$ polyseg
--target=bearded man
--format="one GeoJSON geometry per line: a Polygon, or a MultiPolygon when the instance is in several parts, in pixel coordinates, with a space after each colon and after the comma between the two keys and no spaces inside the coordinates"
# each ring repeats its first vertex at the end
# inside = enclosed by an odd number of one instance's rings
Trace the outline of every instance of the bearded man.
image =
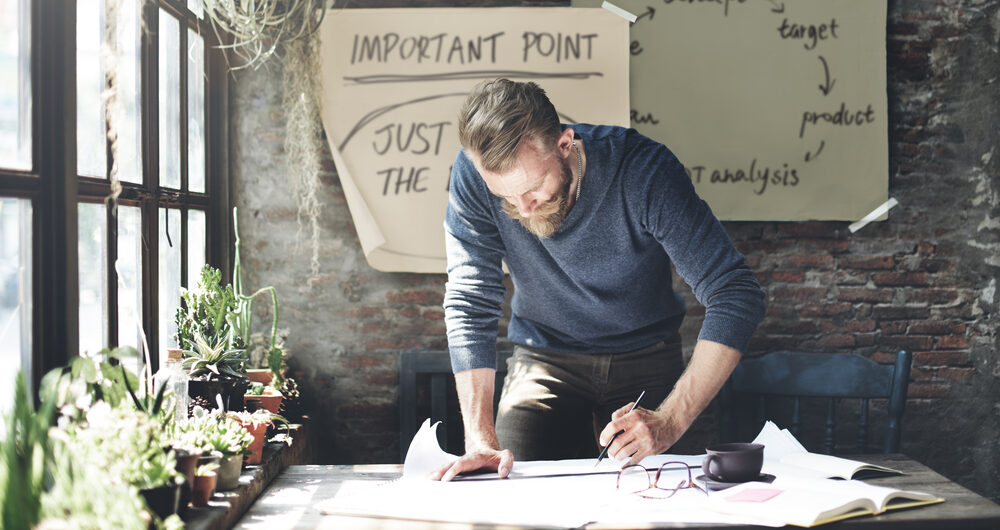
{"type": "Polygon", "coordinates": [[[448,278],[444,304],[450,354],[463,417],[467,453],[431,477],[448,481],[459,473],[492,469],[506,477],[515,461],[594,457],[620,430],[607,455],[629,464],[669,449],[691,425],[729,377],[765,312],[764,293],[707,204],[698,197],[682,165],[665,146],[621,126],[561,125],[555,109],[539,85],[500,79],[479,84],[459,111],[459,134],[462,147],[453,166],[445,224],[448,278]],[[685,314],[684,299],[673,290],[671,264],[707,310],[690,362],[684,367],[679,330],[685,314]],[[507,265],[514,288],[507,336],[514,345],[495,422],[493,404],[498,328],[505,296],[503,262],[507,265]],[[641,391],[645,391],[643,405],[626,412],[641,391]]]}

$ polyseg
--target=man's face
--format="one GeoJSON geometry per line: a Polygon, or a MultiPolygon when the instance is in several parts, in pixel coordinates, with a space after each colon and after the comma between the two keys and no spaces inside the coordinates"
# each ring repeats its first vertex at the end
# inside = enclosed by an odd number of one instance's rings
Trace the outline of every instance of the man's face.
{"type": "Polygon", "coordinates": [[[549,238],[561,225],[569,210],[569,188],[573,178],[572,173],[565,159],[559,155],[558,151],[542,152],[532,141],[522,141],[518,147],[516,164],[510,171],[503,173],[491,173],[478,168],[481,175],[490,191],[503,199],[503,209],[506,214],[519,222],[531,233],[541,238],[549,238]]]}

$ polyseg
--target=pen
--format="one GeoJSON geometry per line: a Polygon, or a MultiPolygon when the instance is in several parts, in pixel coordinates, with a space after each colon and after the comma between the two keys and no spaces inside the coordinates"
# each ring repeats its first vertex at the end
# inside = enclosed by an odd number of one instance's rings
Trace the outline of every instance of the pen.
{"type": "MultiPolygon", "coordinates": [[[[595,467],[599,464],[606,454],[608,449],[610,446],[618,436],[625,432],[624,429],[615,433],[612,438],[608,443],[602,450],[599,455],[597,459],[597,463],[595,463],[595,467]]],[[[644,396],[645,390],[643,390],[637,398],[628,412],[632,412],[638,404],[639,400],[644,396]]]]}

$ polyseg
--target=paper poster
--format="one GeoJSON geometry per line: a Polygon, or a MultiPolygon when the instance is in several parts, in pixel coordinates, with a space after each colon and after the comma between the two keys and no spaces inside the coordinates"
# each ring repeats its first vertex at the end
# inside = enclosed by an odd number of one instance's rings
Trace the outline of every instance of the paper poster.
{"type": "MultiPolygon", "coordinates": [[[[613,3],[638,17],[631,27],[631,126],[668,146],[689,170],[696,189],[719,218],[729,220],[858,220],[888,199],[888,143],[886,89],[886,0],[664,0],[660,2],[617,0],[613,3]]],[[[599,6],[603,0],[574,0],[573,6],[599,6]]]]}
{"type": "Polygon", "coordinates": [[[345,9],[329,11],[321,28],[322,120],[368,264],[381,271],[445,272],[444,233],[443,224],[451,166],[458,151],[457,112],[469,92],[478,82],[499,77],[536,82],[547,91],[564,123],[580,122],[628,126],[628,22],[604,9],[555,8],[465,8],[345,9]]]}

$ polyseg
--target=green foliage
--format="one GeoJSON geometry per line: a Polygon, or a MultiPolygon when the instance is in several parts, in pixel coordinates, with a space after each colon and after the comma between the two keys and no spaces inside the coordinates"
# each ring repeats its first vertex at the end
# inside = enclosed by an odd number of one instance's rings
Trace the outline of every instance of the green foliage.
{"type": "Polygon", "coordinates": [[[284,381],[284,377],[282,375],[282,366],[285,356],[284,348],[276,347],[272,347],[268,354],[267,361],[268,367],[272,373],[274,378],[272,384],[276,386],[282,385],[284,381]]]}
{"type": "Polygon", "coordinates": [[[36,411],[23,374],[19,373],[16,379],[13,409],[3,419],[6,429],[0,450],[0,527],[11,529],[29,528],[39,521],[41,498],[47,483],[51,482],[51,446],[48,431],[55,419],[55,403],[51,399],[43,401],[40,409],[36,411]]]}
{"type": "Polygon", "coordinates": [[[196,351],[185,351],[182,366],[188,373],[190,377],[195,377],[207,375],[211,378],[233,377],[246,379],[245,363],[247,359],[246,349],[226,349],[226,344],[221,342],[211,345],[199,335],[195,335],[196,351]]]}
{"type": "Polygon", "coordinates": [[[176,470],[176,458],[173,451],[165,450],[171,445],[161,422],[143,412],[130,407],[113,408],[104,403],[99,403],[88,411],[85,422],[72,425],[67,431],[67,439],[75,454],[107,472],[113,480],[132,485],[139,489],[151,489],[172,483],[181,476],[176,470]]]}
{"type": "Polygon", "coordinates": [[[43,522],[40,526],[85,529],[102,529],[107,528],[144,530],[149,527],[149,515],[136,487],[109,479],[106,471],[94,465],[65,444],[57,444],[54,459],[55,464],[52,488],[42,497],[41,518],[43,522]]]}
{"type": "Polygon", "coordinates": [[[185,447],[194,447],[205,453],[217,452],[225,457],[243,453],[252,441],[253,437],[239,422],[227,416],[219,408],[209,412],[197,406],[188,420],[174,424],[171,438],[185,444],[185,447]]]}
{"type": "Polygon", "coordinates": [[[124,369],[120,359],[137,357],[138,353],[132,347],[120,347],[112,350],[104,349],[94,355],[86,355],[73,359],[68,366],[52,370],[43,377],[40,387],[40,396],[53,400],[61,415],[68,420],[81,420],[94,403],[104,401],[115,408],[123,402],[130,402],[131,389],[140,385],[136,375],[124,369]]]}
{"type": "Polygon", "coordinates": [[[221,271],[206,264],[202,269],[196,289],[181,291],[182,304],[174,314],[178,332],[175,336],[178,345],[184,350],[193,350],[196,346],[196,337],[201,336],[211,343],[224,343],[230,348],[245,347],[245,342],[241,343],[232,328],[237,317],[236,313],[239,309],[236,296],[231,285],[222,285],[221,271]]]}

